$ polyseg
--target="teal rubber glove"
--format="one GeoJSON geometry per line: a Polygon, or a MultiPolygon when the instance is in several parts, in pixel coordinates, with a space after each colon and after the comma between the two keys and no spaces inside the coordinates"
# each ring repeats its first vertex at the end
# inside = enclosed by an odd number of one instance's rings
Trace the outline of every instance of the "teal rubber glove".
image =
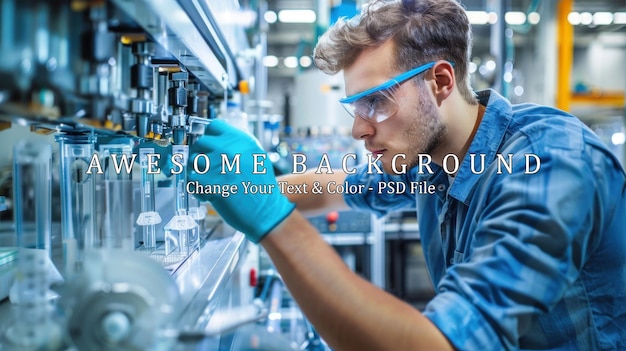
{"type": "Polygon", "coordinates": [[[188,166],[188,182],[194,182],[188,189],[201,200],[210,202],[223,219],[230,225],[243,233],[254,243],[258,243],[296,208],[280,191],[269,157],[252,136],[220,120],[214,120],[207,125],[203,136],[199,137],[194,144],[190,146],[188,166]],[[239,156],[239,172],[223,167],[223,156],[231,163],[239,156]],[[229,189],[227,193],[219,192],[225,188],[229,189]],[[255,165],[255,159],[264,163],[255,165]],[[208,157],[209,164],[205,163],[208,157]]]}

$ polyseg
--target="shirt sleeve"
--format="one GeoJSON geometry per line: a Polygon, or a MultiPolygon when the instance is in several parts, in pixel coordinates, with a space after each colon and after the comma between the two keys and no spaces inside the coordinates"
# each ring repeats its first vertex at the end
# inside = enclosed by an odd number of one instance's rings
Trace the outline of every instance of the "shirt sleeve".
{"type": "Polygon", "coordinates": [[[398,175],[380,174],[376,172],[369,172],[366,164],[356,167],[356,173],[346,176],[346,182],[350,184],[356,184],[363,185],[363,192],[349,193],[344,194],[344,198],[347,204],[352,208],[364,210],[375,213],[379,218],[391,212],[401,210],[414,210],[416,206],[415,194],[411,194],[411,189],[410,184],[414,176],[414,169],[402,175],[398,175]],[[404,184],[404,187],[399,185],[396,184],[404,184]]]}
{"type": "MultiPolygon", "coordinates": [[[[510,350],[519,348],[519,341],[538,317],[547,313],[563,300],[567,290],[572,287],[602,234],[602,223],[613,220],[605,216],[615,216],[616,208],[624,195],[624,176],[615,170],[618,166],[605,153],[588,145],[579,150],[554,148],[544,144],[540,150],[527,150],[540,156],[541,168],[536,174],[525,174],[525,168],[514,168],[510,174],[497,174],[493,169],[476,189],[470,206],[477,206],[472,223],[470,244],[456,243],[455,264],[451,266],[436,287],[438,294],[427,306],[424,313],[459,350],[510,350]]],[[[524,166],[524,151],[514,155],[514,164],[524,166]]],[[[577,311],[573,308],[562,318],[570,318],[577,311]]]]}

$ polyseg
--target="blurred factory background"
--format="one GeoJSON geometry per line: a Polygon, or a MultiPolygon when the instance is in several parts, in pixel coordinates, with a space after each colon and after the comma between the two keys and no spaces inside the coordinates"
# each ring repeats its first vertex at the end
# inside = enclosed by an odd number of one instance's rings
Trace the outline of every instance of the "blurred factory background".
{"type": "MultiPolygon", "coordinates": [[[[317,38],[340,17],[356,15],[366,0],[0,0],[0,145],[4,151],[0,156],[0,350],[327,350],[326,345],[298,309],[263,250],[226,225],[210,207],[185,193],[185,175],[168,177],[148,172],[149,154],[171,152],[185,154],[211,118],[222,118],[254,134],[270,155],[278,173],[291,170],[290,154],[304,152],[315,167],[324,154],[334,166],[347,153],[362,153],[362,146],[350,138],[351,119],[336,101],[344,95],[342,76],[326,76],[315,69],[311,57],[317,38]],[[137,155],[135,165],[122,172],[112,156],[137,155]],[[96,154],[101,174],[89,173],[96,154]]],[[[621,159],[625,161],[626,1],[608,0],[464,0],[473,27],[474,43],[471,71],[474,89],[493,88],[514,102],[549,104],[574,113],[592,128],[621,159]]],[[[433,294],[423,260],[415,214],[400,212],[379,220],[358,211],[343,211],[309,218],[352,270],[420,309],[433,294]]]]}
{"type": "MultiPolygon", "coordinates": [[[[462,0],[473,24],[474,39],[472,76],[474,89],[495,88],[513,102],[531,102],[556,106],[574,113],[590,125],[610,123],[624,115],[625,55],[626,28],[624,15],[625,1],[585,0],[562,1],[556,0],[462,0]]],[[[295,128],[328,125],[329,115],[344,116],[337,103],[319,104],[319,97],[334,101],[343,94],[341,77],[329,78],[318,73],[308,58],[312,53],[316,36],[339,16],[351,17],[364,1],[358,1],[270,0],[264,17],[269,23],[267,56],[263,61],[268,68],[269,86],[268,95],[273,104],[272,112],[285,116],[291,127],[295,128]],[[280,13],[304,9],[310,11],[308,18],[304,15],[298,24],[280,20],[280,13]]],[[[334,124],[349,128],[351,121],[338,116],[339,121],[334,124]]],[[[613,141],[622,140],[619,133],[613,141]]]]}

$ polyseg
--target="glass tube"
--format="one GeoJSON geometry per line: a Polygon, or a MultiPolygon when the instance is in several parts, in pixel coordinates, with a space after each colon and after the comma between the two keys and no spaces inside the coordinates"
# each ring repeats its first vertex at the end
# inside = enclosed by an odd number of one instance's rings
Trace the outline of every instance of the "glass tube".
{"type": "Polygon", "coordinates": [[[101,246],[104,248],[110,248],[121,249],[125,251],[133,251],[135,247],[132,215],[133,211],[132,182],[131,176],[133,160],[132,151],[132,147],[129,140],[129,144],[106,144],[99,147],[103,171],[102,183],[100,184],[102,188],[104,207],[104,225],[101,229],[101,246]]]}
{"type": "Polygon", "coordinates": [[[141,211],[136,223],[142,227],[143,235],[143,250],[152,251],[156,249],[156,224],[161,223],[161,218],[158,212],[155,211],[155,189],[154,174],[150,172],[148,161],[148,155],[154,155],[154,148],[140,148],[139,152],[142,177],[141,182],[141,194],[142,198],[141,205],[141,211]]]}
{"type": "Polygon", "coordinates": [[[175,171],[180,171],[175,177],[174,185],[175,197],[175,216],[165,225],[165,250],[166,255],[173,255],[182,259],[190,255],[199,245],[199,227],[195,220],[188,214],[188,199],[186,189],[186,172],[188,153],[188,145],[173,145],[172,152],[174,164],[178,163],[182,169],[175,169],[175,171]]]}
{"type": "Polygon", "coordinates": [[[97,167],[89,167],[93,160],[98,158],[94,153],[95,135],[91,133],[72,133],[68,132],[57,134],[56,139],[60,146],[60,157],[61,169],[60,176],[62,211],[62,229],[65,276],[71,276],[82,268],[83,254],[85,249],[96,247],[95,239],[95,176],[99,170],[97,167]]]}
{"type": "Polygon", "coordinates": [[[23,141],[14,146],[14,170],[13,174],[14,184],[14,215],[18,247],[44,250],[50,257],[51,223],[51,145],[40,142],[27,142],[23,141]]]}
{"type": "Polygon", "coordinates": [[[11,301],[15,306],[15,321],[6,332],[6,337],[11,344],[34,349],[45,346],[50,337],[52,319],[51,316],[52,306],[47,294],[50,286],[49,272],[51,245],[51,149],[49,144],[29,141],[16,144],[13,150],[13,183],[14,215],[18,249],[17,275],[11,293],[11,301]]]}
{"type": "Polygon", "coordinates": [[[205,225],[205,219],[207,215],[207,208],[202,204],[200,202],[197,198],[192,196],[193,197],[188,197],[188,201],[189,205],[188,213],[195,221],[199,227],[199,234],[200,236],[204,235],[205,225]]]}
{"type": "Polygon", "coordinates": [[[188,209],[188,198],[186,190],[186,173],[188,154],[188,145],[173,145],[172,150],[172,157],[177,160],[181,168],[182,166],[182,171],[175,175],[175,210],[177,214],[184,212],[186,213],[188,209]]]}

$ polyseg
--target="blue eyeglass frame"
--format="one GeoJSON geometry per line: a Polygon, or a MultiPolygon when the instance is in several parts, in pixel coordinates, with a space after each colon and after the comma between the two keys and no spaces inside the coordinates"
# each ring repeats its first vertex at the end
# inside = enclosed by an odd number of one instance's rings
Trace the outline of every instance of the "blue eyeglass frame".
{"type": "MultiPolygon", "coordinates": [[[[433,67],[436,63],[436,61],[433,61],[420,66],[405,72],[395,77],[388,81],[359,93],[339,99],[339,102],[343,104],[349,104],[355,102],[361,98],[376,92],[387,89],[397,84],[400,84],[429,69],[433,67]]],[[[454,62],[448,62],[453,66],[454,66],[454,62]]]]}

